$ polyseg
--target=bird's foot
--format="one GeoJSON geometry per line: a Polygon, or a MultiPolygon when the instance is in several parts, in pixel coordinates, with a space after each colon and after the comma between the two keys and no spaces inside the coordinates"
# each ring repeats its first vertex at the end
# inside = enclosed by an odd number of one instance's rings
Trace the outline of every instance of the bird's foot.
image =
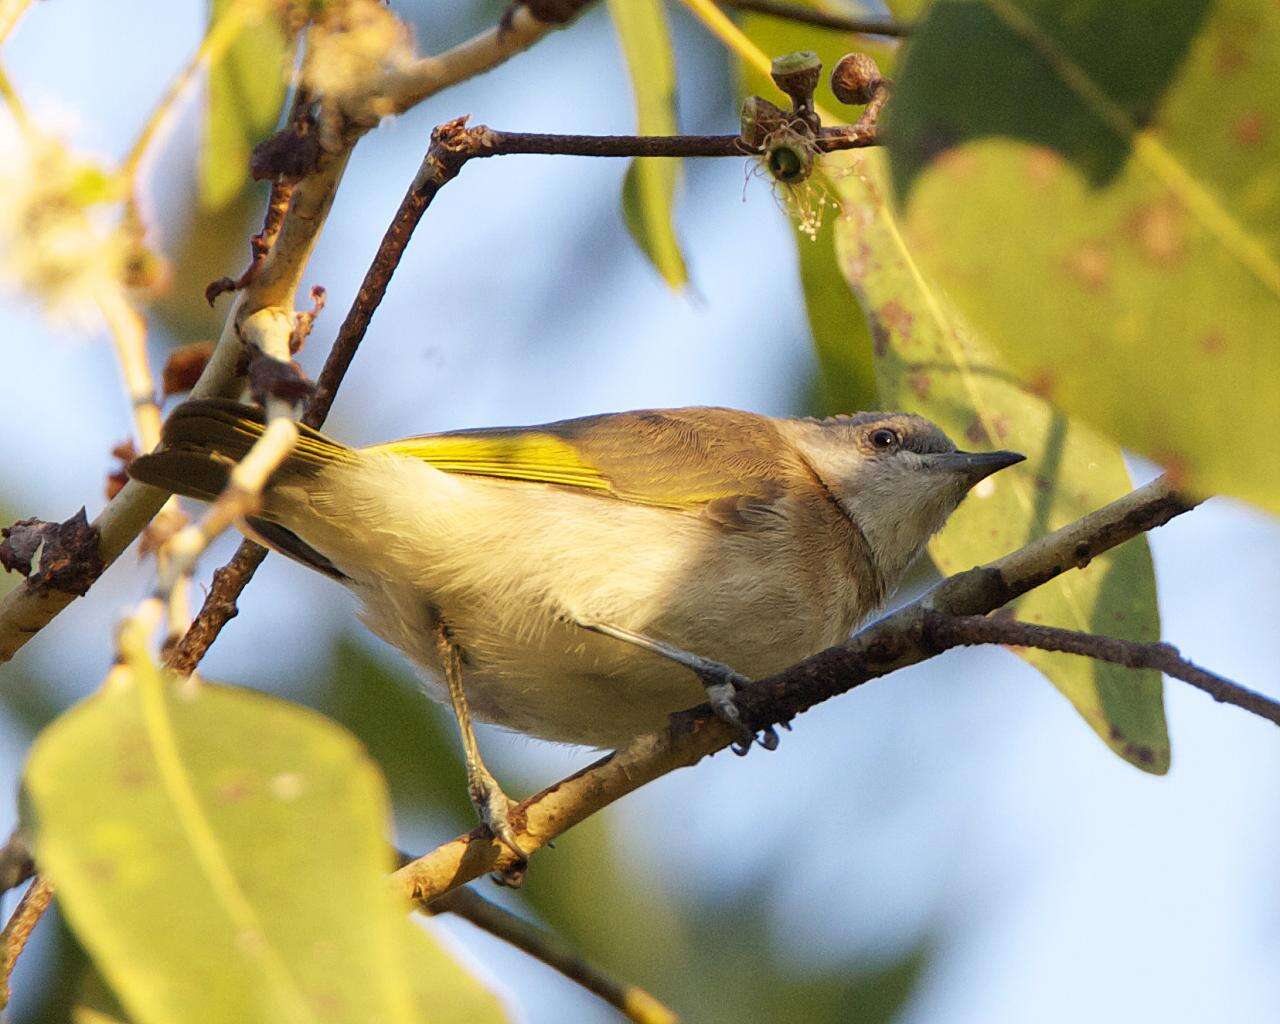
{"type": "Polygon", "coordinates": [[[731,745],[731,749],[737,756],[745,756],[755,742],[767,750],[775,750],[779,744],[778,735],[772,726],[767,726],[758,733],[744,723],[734,698],[737,691],[750,684],[750,680],[726,666],[720,665],[721,672],[699,670],[698,674],[705,686],[708,700],[717,716],[737,734],[738,740],[731,745]]]}
{"type": "Polygon", "coordinates": [[[726,664],[698,655],[675,646],[609,623],[577,619],[577,624],[583,628],[629,643],[684,666],[696,674],[705,687],[709,701],[718,717],[733,729],[739,738],[732,746],[734,753],[743,757],[755,742],[767,750],[775,750],[779,742],[776,731],[770,726],[757,733],[742,722],[740,713],[733,699],[735,692],[749,685],[751,681],[726,664]]]}
{"type": "Polygon", "coordinates": [[[494,838],[508,848],[518,859],[518,863],[505,871],[495,873],[495,880],[500,884],[517,887],[522,883],[527,865],[528,855],[519,844],[516,832],[510,820],[510,814],[513,804],[487,769],[482,766],[469,772],[468,789],[470,798],[480,820],[494,838]]]}

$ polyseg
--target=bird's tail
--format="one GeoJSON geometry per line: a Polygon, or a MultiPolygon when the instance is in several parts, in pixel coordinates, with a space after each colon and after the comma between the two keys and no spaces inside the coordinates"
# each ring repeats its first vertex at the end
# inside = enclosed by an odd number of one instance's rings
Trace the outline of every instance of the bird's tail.
{"type": "MultiPolygon", "coordinates": [[[[201,399],[184,402],[171,413],[164,425],[160,444],[154,452],[135,458],[127,468],[133,479],[185,496],[211,501],[226,487],[232,467],[244,456],[265,430],[264,410],[223,399],[201,399]]],[[[272,478],[312,475],[326,466],[355,459],[353,450],[308,427],[301,426],[298,444],[272,478]]]]}
{"type": "MultiPolygon", "coordinates": [[[[132,478],[184,496],[212,501],[226,488],[232,467],[245,455],[265,430],[264,410],[223,399],[190,400],[174,409],[165,423],[160,444],[154,452],[134,458],[127,469],[132,478]]],[[[268,485],[313,475],[326,466],[355,460],[355,451],[308,427],[299,424],[300,437],[295,448],[271,478],[268,485]]],[[[342,580],[346,576],[326,557],[276,520],[269,499],[260,514],[247,518],[244,530],[254,539],[326,575],[342,580]]]]}

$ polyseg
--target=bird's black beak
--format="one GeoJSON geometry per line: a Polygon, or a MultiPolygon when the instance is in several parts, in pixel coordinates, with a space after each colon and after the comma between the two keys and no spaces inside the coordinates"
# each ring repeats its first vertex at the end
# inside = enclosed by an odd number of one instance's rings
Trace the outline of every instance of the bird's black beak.
{"type": "Polygon", "coordinates": [[[1026,456],[1020,453],[1010,451],[974,452],[956,451],[931,455],[929,459],[931,466],[962,475],[970,487],[995,472],[1026,460],[1026,456]]]}

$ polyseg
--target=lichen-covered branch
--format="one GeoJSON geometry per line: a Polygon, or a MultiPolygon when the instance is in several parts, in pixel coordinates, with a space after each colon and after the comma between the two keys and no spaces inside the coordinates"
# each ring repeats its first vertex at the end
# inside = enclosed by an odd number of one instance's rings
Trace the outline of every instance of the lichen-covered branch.
{"type": "MultiPolygon", "coordinates": [[[[984,615],[1073,568],[1084,567],[1094,557],[1189,510],[1196,503],[1177,493],[1164,477],[992,563],[946,579],[925,596],[862,630],[846,643],[832,647],[768,679],[755,682],[736,697],[742,720],[753,730],[787,722],[801,712],[865,682],[938,655],[942,649],[929,636],[924,622],[929,611],[964,616],[984,615]]],[[[519,804],[510,815],[521,847],[530,853],[618,798],[677,768],[688,766],[729,745],[737,736],[705,705],[674,716],[663,731],[649,734],[519,804]]],[[[402,897],[421,905],[481,875],[514,867],[514,855],[479,827],[397,870],[392,883],[402,897]]]]}

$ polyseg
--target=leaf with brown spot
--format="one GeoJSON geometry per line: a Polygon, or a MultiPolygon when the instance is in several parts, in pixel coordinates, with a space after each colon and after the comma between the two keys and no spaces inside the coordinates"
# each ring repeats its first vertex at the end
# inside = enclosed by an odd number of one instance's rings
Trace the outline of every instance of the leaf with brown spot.
{"type": "Polygon", "coordinates": [[[1275,130],[1280,91],[1280,5],[1273,0],[1194,0],[1173,4],[1080,0],[1070,4],[1023,0],[937,0],[914,34],[899,72],[886,137],[906,243],[970,322],[1024,381],[1051,374],[1054,403],[1129,448],[1177,469],[1186,485],[1198,491],[1228,493],[1280,513],[1280,461],[1273,450],[1280,431],[1280,189],[1280,133],[1275,130]],[[957,189],[952,164],[961,153],[978,169],[957,189]],[[1222,424],[1247,424],[1223,444],[1222,424]],[[952,140],[946,153],[936,151],[939,137],[952,140]]]}
{"type": "Polygon", "coordinates": [[[216,1024],[267,1021],[277,1024],[372,1021],[388,1024],[496,1024],[507,1019],[498,1001],[426,933],[413,926],[385,882],[392,862],[388,800],[380,773],[353,736],[313,711],[251,691],[207,683],[196,686],[161,673],[149,657],[134,653],[97,694],[63,714],[36,738],[23,778],[36,861],[55,887],[65,918],[136,1024],[216,1024]]]}
{"type": "MultiPolygon", "coordinates": [[[[874,253],[875,270],[848,278],[866,308],[880,311],[876,366],[879,390],[886,407],[909,410],[933,419],[960,443],[980,449],[1003,445],[1026,453],[1027,461],[988,479],[974,491],[930,545],[930,553],[943,572],[958,572],[1017,548],[1127,492],[1131,485],[1118,447],[1054,410],[1044,399],[1012,378],[985,340],[973,331],[920,269],[877,185],[884,177],[884,159],[879,153],[857,153],[828,157],[843,206],[836,231],[840,256],[861,260],[866,249],[874,253]]],[[[1009,610],[1023,619],[1148,641],[1160,638],[1154,574],[1145,540],[1138,539],[1024,596],[1009,610]]],[[[1149,670],[1138,672],[1063,654],[1028,651],[1019,653],[1041,670],[1113,749],[1146,771],[1163,772],[1170,761],[1159,674],[1149,670]],[[1139,745],[1152,756],[1138,757],[1139,745]]]]}

